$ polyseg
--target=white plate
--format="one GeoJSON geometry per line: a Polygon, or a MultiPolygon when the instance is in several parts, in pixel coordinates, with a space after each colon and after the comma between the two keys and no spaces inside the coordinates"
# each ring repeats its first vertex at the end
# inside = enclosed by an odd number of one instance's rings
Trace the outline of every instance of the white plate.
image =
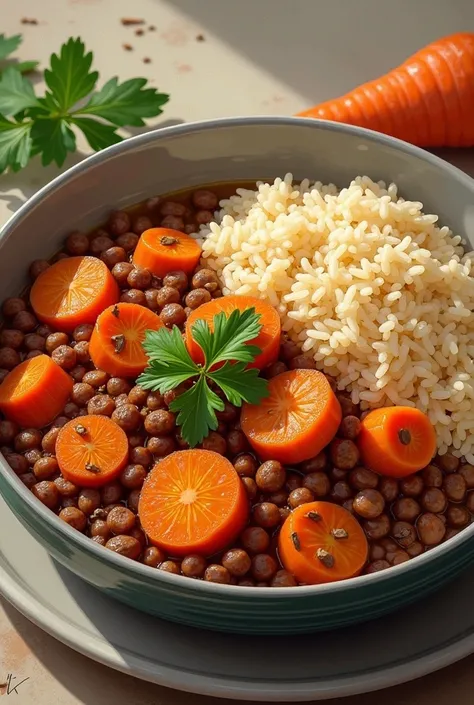
{"type": "Polygon", "coordinates": [[[274,701],[306,701],[351,695],[391,686],[416,678],[449,665],[474,652],[474,613],[472,609],[472,593],[474,585],[474,569],[439,594],[397,614],[368,624],[326,634],[293,638],[266,638],[224,635],[200,631],[168,623],[123,606],[89,586],[53,561],[45,551],[25,530],[0,497],[0,592],[23,614],[42,629],[82,654],[113,668],[151,682],[188,692],[238,699],[274,701]]]}

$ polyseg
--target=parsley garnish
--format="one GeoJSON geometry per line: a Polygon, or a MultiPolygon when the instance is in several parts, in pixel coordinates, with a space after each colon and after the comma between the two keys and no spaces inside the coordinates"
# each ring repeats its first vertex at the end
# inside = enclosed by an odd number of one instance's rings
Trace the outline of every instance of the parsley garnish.
{"type": "MultiPolygon", "coordinates": [[[[80,38],[70,38],[61,48],[60,53],[51,55],[49,68],[43,72],[47,90],[43,97],[37,97],[32,83],[22,76],[18,68],[34,68],[31,63],[7,66],[0,77],[0,173],[8,168],[16,172],[26,165],[32,156],[40,154],[43,166],[53,162],[62,167],[68,153],[76,151],[76,140],[75,129],[80,130],[93,150],[97,151],[124,139],[117,132],[117,128],[128,126],[143,126],[145,118],[159,115],[169,96],[146,86],[147,82],[144,78],[129,79],[120,84],[116,77],[111,79],[99,90],[95,90],[99,74],[91,69],[93,54],[87,51],[80,38]]],[[[0,59],[15,49],[21,40],[20,35],[7,39],[0,34],[0,59]]]]}
{"type": "Polygon", "coordinates": [[[197,365],[189,355],[178,327],[174,326],[171,332],[164,328],[157,331],[147,331],[143,346],[149,360],[148,368],[139,376],[137,382],[141,387],[162,393],[172,390],[184,382],[193,381],[192,386],[176,398],[170,405],[171,411],[178,413],[177,420],[183,438],[192,447],[196,447],[210,432],[218,427],[218,420],[215,412],[224,410],[224,401],[210,388],[210,383],[217,385],[224,393],[229,402],[240,408],[244,401],[255,404],[268,395],[267,381],[259,377],[257,368],[248,369],[247,365],[261,352],[259,348],[247,343],[257,337],[261,329],[260,316],[252,307],[242,312],[235,310],[227,317],[223,311],[213,318],[214,328],[213,332],[206,321],[198,320],[192,327],[193,337],[203,350],[205,361],[204,365],[197,365]],[[220,362],[220,367],[213,369],[220,362]]]}

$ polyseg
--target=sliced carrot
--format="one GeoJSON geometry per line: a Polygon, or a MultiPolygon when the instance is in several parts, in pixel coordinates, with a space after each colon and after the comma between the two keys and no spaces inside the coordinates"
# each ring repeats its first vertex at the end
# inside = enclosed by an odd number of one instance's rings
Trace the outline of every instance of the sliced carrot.
{"type": "Polygon", "coordinates": [[[364,532],[358,522],[346,509],[333,503],[316,501],[298,506],[285,521],[280,531],[278,543],[279,556],[284,566],[298,581],[310,584],[317,584],[343,580],[359,575],[368,558],[368,543],[364,532]]]}
{"type": "Polygon", "coordinates": [[[244,311],[253,307],[260,316],[259,322],[262,327],[258,336],[248,343],[260,348],[261,352],[249,366],[258,369],[262,369],[272,363],[277,359],[279,351],[281,327],[279,315],[273,306],[262,300],[248,296],[231,295],[212,300],[194,310],[187,319],[185,332],[187,348],[194,361],[202,364],[204,360],[203,352],[192,336],[192,327],[198,319],[206,320],[212,332],[214,316],[222,312],[228,316],[235,310],[244,311]]]}
{"type": "Polygon", "coordinates": [[[8,374],[0,385],[0,409],[8,419],[15,422],[22,427],[41,428],[54,420],[61,412],[70,395],[74,383],[72,378],[47,355],[39,355],[21,363],[8,374]]]}
{"type": "Polygon", "coordinates": [[[147,367],[147,359],[142,344],[147,330],[157,330],[164,325],[158,316],[146,307],[131,303],[118,303],[102,312],[97,319],[89,344],[89,354],[95,366],[113,376],[120,377],[136,377],[147,367]]]}
{"type": "Polygon", "coordinates": [[[158,462],[148,475],[141,491],[138,510],[141,525],[151,542],[171,555],[182,556],[192,553],[210,556],[226,548],[244,527],[248,518],[248,503],[244,487],[232,464],[217,452],[193,449],[175,452],[158,462]]]}
{"type": "Polygon", "coordinates": [[[241,415],[241,428],[258,456],[265,461],[271,459],[290,464],[302,462],[318,454],[335,436],[342,418],[341,407],[325,375],[315,370],[297,369],[280,374],[268,381],[269,396],[262,400],[259,405],[243,404],[241,415]]]}
{"type": "Polygon", "coordinates": [[[30,294],[30,302],[39,320],[61,331],[70,332],[79,324],[94,323],[100,311],[119,300],[119,289],[117,283],[105,264],[97,258],[89,256],[63,258],[43,271],[33,284],[30,294]]]}
{"type": "Polygon", "coordinates": [[[115,479],[127,463],[129,449],[127,434],[113,421],[104,415],[87,415],[78,417],[70,421],[62,427],[58,435],[56,445],[56,458],[62,473],[65,478],[76,485],[84,487],[99,487],[115,479]]]}
{"type": "Polygon", "coordinates": [[[410,407],[396,406],[377,409],[368,413],[361,423],[360,431],[357,442],[364,464],[375,472],[385,476],[394,477],[404,477],[419,471],[430,463],[436,452],[437,443],[435,431],[428,417],[418,409],[410,407]]]}
{"type": "Polygon", "coordinates": [[[472,118],[474,107],[474,33],[458,33],[437,40],[414,54],[398,67],[381,77],[362,85],[338,99],[330,100],[300,113],[300,117],[310,117],[346,123],[379,131],[423,147],[474,147],[474,122],[472,118]]]}
{"type": "Polygon", "coordinates": [[[141,235],[133,256],[134,265],[150,270],[155,276],[164,277],[169,271],[180,270],[188,274],[192,273],[198,263],[201,256],[201,248],[196,240],[179,231],[166,228],[152,228],[147,230],[141,235]]]}

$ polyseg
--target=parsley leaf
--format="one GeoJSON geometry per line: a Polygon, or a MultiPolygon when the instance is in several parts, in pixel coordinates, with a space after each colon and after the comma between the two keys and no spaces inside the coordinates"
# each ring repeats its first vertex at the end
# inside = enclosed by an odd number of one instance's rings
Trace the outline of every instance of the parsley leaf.
{"type": "Polygon", "coordinates": [[[99,76],[97,71],[90,71],[93,57],[92,52],[86,53],[85,46],[80,38],[70,38],[61,48],[59,55],[53,53],[50,58],[50,68],[45,70],[44,75],[46,84],[50,90],[60,112],[65,113],[79,101],[87,96],[94,88],[99,76]]]}
{"type": "Polygon", "coordinates": [[[116,133],[116,129],[114,126],[105,124],[89,118],[81,117],[72,117],[70,122],[81,130],[86,138],[91,148],[95,151],[99,151],[111,145],[122,141],[122,137],[116,133]]]}
{"type": "Polygon", "coordinates": [[[14,68],[21,73],[29,73],[33,71],[38,67],[39,63],[38,61],[25,61],[23,62],[18,62],[13,65],[13,69],[14,68]]]}
{"type": "Polygon", "coordinates": [[[191,447],[195,447],[208,435],[209,431],[217,429],[218,421],[214,410],[222,411],[225,403],[209,387],[204,376],[200,376],[197,382],[188,390],[177,397],[170,405],[170,411],[179,412],[176,421],[181,428],[181,434],[191,447]]]}
{"type": "Polygon", "coordinates": [[[178,412],[177,424],[181,426],[182,437],[192,448],[202,441],[210,431],[217,429],[218,423],[215,411],[224,409],[224,402],[211,388],[210,383],[217,385],[233,405],[241,406],[244,401],[255,404],[268,395],[268,382],[258,376],[258,370],[246,366],[260,353],[260,349],[247,343],[259,335],[261,328],[259,316],[252,307],[242,312],[237,310],[228,316],[223,312],[213,317],[213,332],[206,321],[198,320],[192,329],[193,335],[205,353],[205,366],[197,365],[190,356],[178,327],[174,326],[171,332],[164,328],[154,331],[148,331],[142,344],[150,363],[137,381],[140,386],[162,393],[174,389],[184,382],[194,380],[192,387],[179,395],[170,405],[170,410],[178,412]],[[219,369],[214,368],[215,362],[225,362],[219,369]]]}
{"type": "Polygon", "coordinates": [[[36,96],[32,85],[29,80],[21,75],[21,73],[11,66],[4,70],[0,79],[0,113],[9,116],[14,116],[28,108],[34,108],[40,105],[36,96]]]}
{"type": "Polygon", "coordinates": [[[268,388],[267,381],[258,376],[259,372],[256,368],[246,369],[246,363],[239,362],[234,364],[227,362],[217,370],[208,373],[208,377],[218,385],[225,394],[230,403],[236,406],[241,406],[243,401],[253,404],[258,404],[260,400],[268,396],[268,388]]]}
{"type": "Polygon", "coordinates": [[[256,314],[255,309],[251,308],[241,312],[235,309],[228,318],[224,312],[217,314],[213,319],[214,329],[212,333],[207,322],[201,318],[193,325],[192,332],[194,338],[204,352],[207,367],[209,367],[226,360],[234,360],[249,363],[262,351],[258,347],[244,344],[257,337],[262,327],[259,322],[260,314],[256,314]]]}
{"type": "Polygon", "coordinates": [[[43,167],[53,162],[60,166],[64,163],[68,152],[74,152],[76,148],[76,139],[74,134],[68,125],[64,120],[58,118],[53,120],[49,119],[39,119],[33,123],[31,130],[31,137],[33,141],[33,149],[34,153],[41,154],[41,160],[43,167]]]}
{"type": "Polygon", "coordinates": [[[4,171],[9,165],[13,171],[17,171],[25,166],[29,160],[32,143],[30,133],[31,125],[27,123],[21,123],[11,122],[0,115],[0,172],[4,171]]]}
{"type": "MultiPolygon", "coordinates": [[[[8,56],[18,48],[22,41],[21,35],[16,35],[7,38],[4,34],[0,34],[0,61],[4,61],[8,56]]],[[[17,62],[10,64],[13,68],[21,73],[27,73],[32,71],[37,67],[39,62],[35,61],[27,61],[23,62],[17,62]]],[[[0,71],[5,69],[5,65],[0,71]]]]}
{"type": "Polygon", "coordinates": [[[178,364],[185,363],[194,374],[199,373],[199,368],[191,359],[185,345],[181,333],[175,325],[171,331],[163,327],[156,331],[147,331],[144,342],[142,344],[145,351],[150,360],[158,360],[165,363],[178,364]]]}
{"type": "Polygon", "coordinates": [[[165,327],[155,331],[147,331],[142,345],[150,361],[150,366],[137,378],[137,383],[144,388],[158,391],[162,394],[175,388],[179,385],[200,373],[200,369],[192,360],[187,351],[179,329],[175,326],[170,333],[165,327]]]}
{"type": "Polygon", "coordinates": [[[91,115],[96,115],[107,120],[117,126],[141,126],[145,124],[142,118],[156,116],[162,112],[161,107],[169,100],[169,96],[165,94],[160,94],[153,88],[144,88],[147,82],[144,78],[131,79],[120,84],[115,76],[107,82],[99,92],[93,94],[87,104],[82,108],[76,111],[76,115],[86,114],[91,115]]]}
{"type": "Polygon", "coordinates": [[[0,60],[3,60],[18,48],[22,41],[21,35],[15,35],[8,38],[2,33],[0,36],[0,60]]]}
{"type": "MultiPolygon", "coordinates": [[[[124,138],[116,132],[118,127],[145,125],[144,119],[161,114],[163,105],[168,101],[169,96],[147,86],[147,80],[143,78],[130,79],[120,84],[115,76],[98,91],[94,91],[98,78],[98,71],[91,70],[93,54],[87,51],[81,38],[70,38],[61,48],[59,52],[51,55],[49,68],[45,69],[44,76],[47,89],[43,97],[36,96],[33,85],[20,74],[36,67],[37,62],[25,62],[12,65],[4,70],[0,78],[0,173],[9,168],[15,171],[25,166],[31,156],[40,154],[43,166],[54,162],[59,166],[63,165],[68,153],[76,150],[75,130],[80,130],[93,150],[97,151],[119,142],[124,138]]],[[[8,38],[0,34],[0,60],[8,55],[18,47],[21,41],[20,35],[8,38]]]]}

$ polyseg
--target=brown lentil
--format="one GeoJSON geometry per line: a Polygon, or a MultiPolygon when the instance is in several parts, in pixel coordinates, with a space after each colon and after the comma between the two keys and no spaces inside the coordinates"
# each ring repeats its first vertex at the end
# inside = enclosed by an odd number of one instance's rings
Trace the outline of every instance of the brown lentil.
{"type": "Polygon", "coordinates": [[[280,522],[280,515],[277,505],[267,502],[262,502],[262,503],[255,505],[253,509],[253,519],[258,526],[265,528],[272,528],[277,526],[280,522]]]}
{"type": "Polygon", "coordinates": [[[244,454],[238,456],[234,461],[234,467],[238,474],[242,477],[255,477],[257,469],[257,462],[253,456],[247,453],[242,453],[244,454]]]}
{"type": "Polygon", "coordinates": [[[83,533],[87,525],[87,519],[84,513],[78,508],[72,506],[61,509],[59,513],[59,518],[63,520],[73,528],[83,533]]]}
{"type": "Polygon", "coordinates": [[[435,487],[428,487],[423,493],[420,500],[422,506],[425,511],[435,513],[443,513],[447,505],[447,500],[445,494],[439,489],[435,487]]]}
{"type": "Polygon", "coordinates": [[[146,416],[144,422],[144,426],[147,433],[154,436],[165,435],[173,432],[175,428],[175,415],[170,411],[163,409],[159,409],[153,411],[146,416]]]}
{"type": "Polygon", "coordinates": [[[461,502],[465,496],[467,487],[464,477],[460,473],[454,472],[445,477],[443,483],[443,488],[448,500],[456,502],[461,502]]]}
{"type": "Polygon", "coordinates": [[[146,447],[150,454],[154,455],[156,457],[164,457],[172,452],[176,449],[176,443],[172,436],[154,436],[149,438],[146,447]]]}
{"type": "Polygon", "coordinates": [[[54,482],[44,480],[33,485],[32,490],[33,494],[45,505],[50,509],[55,509],[59,503],[59,492],[54,482]]]}
{"type": "Polygon", "coordinates": [[[436,457],[436,464],[446,473],[453,473],[457,471],[459,467],[460,462],[458,458],[449,453],[444,454],[444,455],[436,457]]]}
{"type": "Polygon", "coordinates": [[[107,524],[111,532],[116,535],[128,533],[135,525],[136,518],[133,512],[125,507],[119,506],[112,509],[107,516],[107,524]]]}
{"type": "Polygon", "coordinates": [[[22,455],[15,453],[11,453],[6,454],[5,457],[9,465],[16,474],[20,475],[28,471],[29,467],[29,464],[26,458],[22,455]]]}
{"type": "Polygon", "coordinates": [[[256,498],[258,493],[258,489],[255,481],[253,478],[244,476],[241,479],[243,485],[246,491],[248,498],[251,502],[256,498]]]}
{"type": "Polygon", "coordinates": [[[471,521],[471,516],[469,510],[464,506],[456,504],[450,504],[447,509],[446,514],[446,518],[447,522],[450,527],[458,529],[463,528],[468,525],[471,521]]]}
{"type": "Polygon", "coordinates": [[[123,535],[116,535],[109,539],[105,545],[106,548],[134,560],[138,558],[141,552],[141,545],[139,541],[131,536],[123,535]]]}
{"type": "Polygon", "coordinates": [[[188,287],[188,278],[184,271],[176,270],[167,273],[163,279],[163,286],[168,286],[178,290],[183,295],[188,287]]]}
{"type": "Polygon", "coordinates": [[[113,413],[115,409],[115,403],[112,397],[108,395],[104,394],[97,394],[91,398],[87,404],[87,413],[90,415],[102,415],[110,417],[113,413]]]}
{"type": "Polygon", "coordinates": [[[65,370],[70,370],[76,365],[77,359],[77,355],[75,349],[67,345],[61,345],[55,348],[51,354],[53,361],[65,370]]]}
{"type": "Polygon", "coordinates": [[[149,546],[144,550],[143,557],[143,563],[148,566],[155,568],[158,568],[161,563],[165,560],[165,554],[161,550],[154,546],[149,546]]]}
{"type": "Polygon", "coordinates": [[[274,558],[270,555],[261,553],[254,556],[251,561],[251,570],[253,578],[257,581],[268,581],[272,579],[278,570],[278,565],[274,558]]]}
{"type": "Polygon", "coordinates": [[[381,515],[385,507],[385,501],[381,493],[374,489],[368,488],[360,491],[353,499],[353,509],[358,515],[365,519],[375,519],[381,515]]]}
{"type": "Polygon", "coordinates": [[[426,546],[433,546],[438,544],[443,540],[446,530],[445,525],[439,517],[432,513],[425,513],[420,516],[416,524],[416,527],[420,541],[426,546]]]}
{"type": "Polygon", "coordinates": [[[212,564],[207,566],[204,573],[204,581],[211,582],[223,584],[230,584],[231,580],[229,571],[222,565],[216,564],[212,564]]]}
{"type": "Polygon", "coordinates": [[[289,495],[288,499],[288,503],[291,509],[294,509],[299,506],[310,502],[314,501],[314,496],[313,492],[306,487],[301,487],[293,490],[289,495]]]}
{"type": "Polygon", "coordinates": [[[238,577],[242,577],[247,574],[251,567],[251,559],[244,549],[234,548],[227,551],[222,558],[222,564],[228,571],[232,575],[238,577]]]}
{"type": "Polygon", "coordinates": [[[52,457],[41,457],[37,459],[33,466],[33,472],[38,481],[47,480],[59,470],[59,467],[56,458],[52,457]]]}
{"type": "Polygon", "coordinates": [[[389,518],[386,514],[382,514],[374,519],[365,520],[363,523],[363,527],[367,537],[370,540],[378,540],[388,535],[390,528],[390,522],[389,518]]]}
{"type": "Polygon", "coordinates": [[[419,504],[415,499],[408,497],[402,497],[396,500],[392,508],[393,513],[397,520],[412,522],[418,517],[421,512],[421,508],[419,504]]]}

